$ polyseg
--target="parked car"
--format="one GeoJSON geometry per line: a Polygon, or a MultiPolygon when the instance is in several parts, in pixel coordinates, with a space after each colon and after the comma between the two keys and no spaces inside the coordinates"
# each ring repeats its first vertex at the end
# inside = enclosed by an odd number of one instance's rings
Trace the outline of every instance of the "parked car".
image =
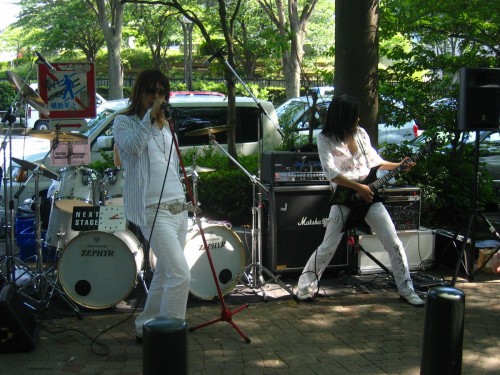
{"type": "MultiPolygon", "coordinates": [[[[500,198],[500,136],[499,131],[488,131],[484,130],[479,132],[479,162],[484,163],[486,168],[491,175],[493,182],[494,191],[497,197],[500,198]]],[[[476,131],[461,132],[461,138],[466,143],[475,145],[476,139],[476,131]]],[[[424,133],[410,143],[410,146],[414,147],[415,151],[419,149],[419,145],[426,143],[431,135],[424,133]]],[[[450,148],[451,144],[446,144],[441,147],[450,148]]]]}
{"type": "MultiPolygon", "coordinates": [[[[181,151],[190,149],[194,147],[200,148],[210,144],[208,135],[189,136],[189,132],[206,128],[227,125],[227,97],[218,95],[181,95],[170,98],[181,151]]],[[[236,139],[236,149],[239,154],[251,154],[260,151],[272,151],[281,143],[281,137],[277,124],[277,117],[273,104],[267,101],[261,101],[257,104],[253,99],[244,97],[236,97],[237,114],[236,139]],[[268,116],[262,116],[259,105],[265,110],[268,116]]],[[[88,122],[88,129],[81,133],[87,138],[91,150],[90,161],[94,162],[102,159],[102,153],[112,153],[114,144],[113,133],[113,123],[117,115],[123,112],[128,103],[128,99],[107,101],[98,110],[97,116],[88,122]]],[[[26,155],[21,159],[34,163],[42,164],[42,160],[50,148],[50,140],[43,140],[45,147],[30,155],[26,155]]],[[[35,195],[34,184],[31,180],[19,198],[18,203],[35,195]]],[[[215,133],[215,137],[219,145],[227,150],[226,132],[215,133]]],[[[53,166],[49,156],[43,163],[48,170],[58,173],[62,166],[53,166]]],[[[47,178],[40,178],[40,190],[47,189],[52,181],[47,178]]],[[[13,164],[11,169],[16,176],[21,175],[21,166],[13,164]]],[[[22,182],[13,181],[13,192],[17,191],[22,182]]],[[[40,142],[39,138],[27,136],[28,143],[34,140],[40,142]]],[[[0,197],[2,207],[4,199],[0,197]]],[[[3,196],[3,189],[0,193],[3,196]]]]}
{"type": "MultiPolygon", "coordinates": [[[[298,132],[298,134],[307,136],[309,133],[310,117],[313,100],[309,95],[290,99],[275,109],[282,129],[291,129],[298,132]]],[[[420,134],[418,126],[414,120],[409,121],[400,126],[395,126],[393,118],[384,118],[378,125],[378,141],[380,146],[384,143],[394,144],[398,144],[405,140],[411,140],[415,138],[420,134]]],[[[316,138],[321,131],[325,117],[333,96],[328,96],[324,97],[319,97],[316,103],[315,122],[313,132],[313,138],[316,138]]],[[[396,102],[395,106],[402,106],[402,104],[396,102]]]]}

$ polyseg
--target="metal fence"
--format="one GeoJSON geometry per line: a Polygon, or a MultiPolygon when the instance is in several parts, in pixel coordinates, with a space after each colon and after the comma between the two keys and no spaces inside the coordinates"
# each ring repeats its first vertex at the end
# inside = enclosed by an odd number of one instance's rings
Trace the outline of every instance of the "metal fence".
{"type": "MultiPolygon", "coordinates": [[[[250,85],[256,85],[260,88],[271,87],[285,87],[285,80],[271,79],[254,79],[250,80],[244,80],[245,84],[250,85]]],[[[331,83],[321,80],[315,79],[310,80],[301,80],[301,87],[331,86],[331,83]]],[[[134,83],[135,79],[135,75],[125,75],[123,82],[124,87],[132,87],[134,83]]],[[[96,78],[96,87],[109,87],[109,82],[108,78],[96,78]]],[[[200,81],[221,83],[225,83],[225,80],[221,78],[217,79],[198,79],[193,81],[200,81]]],[[[173,77],[170,80],[172,84],[179,83],[185,82],[183,77],[179,78],[173,77]]]]}

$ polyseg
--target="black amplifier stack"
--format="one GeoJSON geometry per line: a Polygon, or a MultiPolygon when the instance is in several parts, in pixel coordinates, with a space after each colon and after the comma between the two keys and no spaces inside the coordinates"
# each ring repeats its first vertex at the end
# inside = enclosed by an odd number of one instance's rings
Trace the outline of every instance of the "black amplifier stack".
{"type": "MultiPolygon", "coordinates": [[[[330,208],[331,190],[322,170],[318,153],[284,152],[269,152],[262,155],[262,181],[269,187],[269,191],[264,197],[267,209],[267,222],[263,229],[264,248],[263,255],[263,265],[274,273],[295,272],[300,272],[305,265],[309,257],[322,241],[325,230],[323,225],[329,213],[330,208]]],[[[328,268],[345,269],[349,266],[349,259],[344,241],[344,246],[339,246],[344,251],[337,251],[328,268]]]]}
{"type": "MultiPolygon", "coordinates": [[[[277,273],[301,271],[312,253],[322,241],[325,231],[324,223],[329,214],[332,196],[330,186],[323,173],[318,153],[286,152],[264,152],[262,158],[262,169],[261,180],[270,190],[263,196],[265,207],[263,225],[263,265],[271,271],[277,273]]],[[[379,192],[385,199],[384,203],[396,225],[398,231],[419,229],[420,220],[420,189],[413,187],[383,188],[379,192]]],[[[348,254],[346,243],[343,239],[327,269],[354,270],[357,266],[357,261],[352,254],[348,254]]]]}

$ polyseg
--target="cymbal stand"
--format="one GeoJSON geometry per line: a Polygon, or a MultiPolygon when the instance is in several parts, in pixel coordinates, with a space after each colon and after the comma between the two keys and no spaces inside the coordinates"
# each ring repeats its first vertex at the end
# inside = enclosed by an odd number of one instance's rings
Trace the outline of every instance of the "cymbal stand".
{"type": "MultiPolygon", "coordinates": [[[[51,149],[47,153],[40,164],[33,170],[32,174],[35,180],[35,194],[36,198],[35,211],[36,255],[36,272],[32,279],[21,288],[20,290],[27,299],[39,304],[44,308],[48,308],[52,298],[56,294],[60,296],[73,310],[81,320],[81,318],[78,307],[65,293],[57,284],[58,280],[58,275],[54,277],[57,259],[57,254],[55,262],[51,267],[44,269],[43,258],[43,244],[41,233],[41,217],[40,213],[41,201],[39,184],[39,180],[42,173],[41,167],[48,156],[58,145],[58,135],[59,129],[56,132],[56,139],[53,141],[51,149]],[[28,293],[24,293],[24,289],[30,284],[33,285],[38,298],[32,296],[28,293]]],[[[18,197],[26,185],[25,183],[16,194],[18,197]]]]}
{"type": "MultiPolygon", "coordinates": [[[[12,168],[8,168],[9,175],[7,176],[4,172],[4,207],[5,221],[6,259],[6,264],[7,282],[16,282],[16,260],[13,253],[14,252],[15,234],[14,230],[15,220],[15,215],[14,202],[12,198],[12,168]],[[7,179],[9,182],[9,189],[7,189],[7,179]],[[7,214],[7,210],[9,210],[9,215],[7,214]]],[[[33,64],[27,76],[17,88],[16,94],[8,111],[2,120],[2,123],[9,122],[9,129],[2,143],[2,147],[4,151],[4,157],[3,164],[5,168],[7,166],[6,159],[6,142],[8,138],[9,148],[9,159],[12,160],[12,126],[16,119],[15,113],[20,98],[25,99],[23,91],[36,66],[33,64]]],[[[24,264],[22,264],[22,269],[26,270],[29,268],[24,264]]],[[[26,112],[25,114],[25,122],[26,120],[26,112]]],[[[4,268],[2,267],[0,271],[4,268]]]]}
{"type": "Polygon", "coordinates": [[[280,286],[292,296],[295,298],[293,291],[269,270],[262,265],[262,233],[261,228],[262,222],[261,218],[262,196],[262,191],[267,192],[270,190],[262,184],[257,177],[252,175],[217,142],[214,135],[210,133],[210,143],[217,147],[236,165],[248,176],[252,183],[253,189],[253,199],[254,205],[252,208],[252,256],[251,263],[244,269],[244,275],[248,283],[248,286],[254,290],[260,287],[264,300],[267,300],[267,295],[262,287],[267,283],[263,277],[263,273],[280,286]],[[257,194],[257,186],[260,190],[257,194]]]}

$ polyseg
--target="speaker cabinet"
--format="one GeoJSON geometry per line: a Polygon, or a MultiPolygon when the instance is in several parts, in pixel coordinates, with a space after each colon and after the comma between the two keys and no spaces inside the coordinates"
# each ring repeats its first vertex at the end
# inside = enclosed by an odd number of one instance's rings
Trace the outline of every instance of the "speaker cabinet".
{"type": "MultiPolygon", "coordinates": [[[[266,232],[264,236],[267,245],[266,250],[263,254],[263,265],[273,273],[298,272],[302,270],[310,256],[323,240],[325,231],[324,222],[329,215],[331,194],[330,187],[322,185],[310,185],[306,186],[273,186],[267,195],[268,208],[266,232]]],[[[340,244],[338,249],[327,269],[346,269],[350,266],[345,241],[340,244]]]]}
{"type": "Polygon", "coordinates": [[[459,110],[458,125],[458,129],[463,131],[484,130],[498,130],[500,123],[500,69],[488,68],[460,68],[460,75],[459,110]]]}
{"type": "Polygon", "coordinates": [[[23,352],[28,351],[34,347],[37,328],[35,317],[25,306],[18,295],[13,284],[6,284],[0,292],[0,353],[13,352],[23,352]]]}
{"type": "MultiPolygon", "coordinates": [[[[435,235],[431,229],[423,229],[399,232],[398,236],[403,244],[407,258],[410,270],[419,270],[424,265],[428,268],[434,266],[435,252],[435,235]]],[[[359,244],[376,259],[388,269],[392,271],[389,255],[376,235],[372,234],[360,234],[359,244]]],[[[364,253],[360,252],[358,256],[359,274],[377,273],[383,271],[380,267],[364,253]]]]}

